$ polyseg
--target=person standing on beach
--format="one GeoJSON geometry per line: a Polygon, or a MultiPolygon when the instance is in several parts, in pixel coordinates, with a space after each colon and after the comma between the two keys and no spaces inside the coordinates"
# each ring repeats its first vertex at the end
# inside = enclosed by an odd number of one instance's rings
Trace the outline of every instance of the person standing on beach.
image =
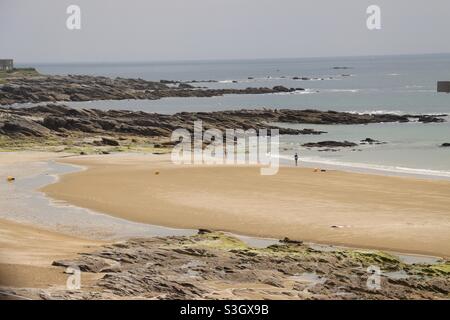
{"type": "Polygon", "coordinates": [[[298,166],[298,155],[296,152],[294,158],[295,162],[295,166],[298,166]]]}

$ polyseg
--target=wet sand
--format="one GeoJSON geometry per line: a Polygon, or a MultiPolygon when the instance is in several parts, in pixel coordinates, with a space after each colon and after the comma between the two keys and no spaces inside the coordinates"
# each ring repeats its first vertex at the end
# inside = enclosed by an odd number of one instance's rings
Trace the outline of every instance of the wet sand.
{"type": "MultiPolygon", "coordinates": [[[[79,252],[90,252],[106,242],[92,240],[88,240],[41,228],[36,226],[32,223],[19,223],[3,217],[6,211],[14,213],[14,201],[18,201],[15,194],[10,194],[9,202],[0,202],[2,214],[0,221],[0,284],[2,288],[8,287],[25,288],[46,288],[52,286],[65,286],[68,276],[62,268],[53,267],[52,262],[58,259],[74,258],[79,252]]],[[[0,173],[1,184],[7,184],[5,176],[10,175],[19,180],[35,175],[42,169],[42,165],[48,161],[58,159],[68,155],[63,153],[37,152],[11,152],[0,154],[0,173]]],[[[81,279],[85,282],[90,281],[92,275],[86,274],[81,279]]],[[[15,188],[1,188],[2,192],[14,192],[15,188]]],[[[12,187],[18,182],[12,182],[12,187]]]]}
{"type": "MultiPolygon", "coordinates": [[[[52,266],[52,262],[59,259],[64,259],[74,257],[79,253],[84,252],[89,252],[96,249],[100,245],[104,243],[99,241],[85,240],[38,228],[28,225],[20,224],[2,219],[0,219],[0,286],[5,287],[34,288],[46,288],[50,286],[65,286],[68,276],[63,269],[52,266]]],[[[84,274],[82,281],[88,281],[92,276],[88,274],[84,274]]]]}
{"type": "Polygon", "coordinates": [[[172,165],[167,155],[123,155],[90,156],[67,158],[63,162],[89,167],[85,171],[66,175],[57,183],[43,189],[49,196],[72,204],[133,221],[179,228],[202,228],[227,231],[253,236],[294,239],[322,243],[434,255],[450,257],[450,182],[351,173],[335,171],[315,172],[311,169],[283,167],[276,176],[260,176],[259,168],[244,166],[240,167],[212,166],[189,167],[172,165]]]}

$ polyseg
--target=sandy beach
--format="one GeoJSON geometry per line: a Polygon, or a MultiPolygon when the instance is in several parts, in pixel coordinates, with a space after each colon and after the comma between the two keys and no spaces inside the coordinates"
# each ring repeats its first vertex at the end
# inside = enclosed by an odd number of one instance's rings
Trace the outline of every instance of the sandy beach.
{"type": "MultiPolygon", "coordinates": [[[[20,224],[5,220],[0,219],[0,287],[7,287],[32,288],[41,288],[56,287],[65,288],[68,275],[64,273],[64,269],[59,268],[52,266],[52,262],[58,259],[65,259],[74,257],[81,252],[90,252],[105,242],[87,240],[73,237],[59,233],[41,229],[30,225],[20,224]]],[[[88,273],[83,273],[82,280],[86,284],[99,277],[88,273]]]]}
{"type": "Polygon", "coordinates": [[[445,42],[450,2],[441,0],[436,11],[429,4],[409,6],[406,15],[404,4],[322,3],[305,5],[300,1],[246,3],[226,1],[169,2],[139,1],[109,6],[107,14],[95,1],[54,6],[46,1],[35,1],[24,7],[19,1],[2,0],[0,15],[2,40],[9,45],[0,55],[0,300],[134,300],[197,301],[201,303],[161,304],[161,311],[169,317],[274,316],[289,311],[286,304],[272,307],[268,300],[450,300],[450,98],[450,42],[445,42]]]}
{"type": "Polygon", "coordinates": [[[448,291],[448,263],[442,259],[448,256],[448,218],[446,214],[448,182],[419,180],[357,174],[336,171],[316,172],[308,168],[283,167],[277,176],[260,176],[258,167],[178,166],[171,164],[169,156],[139,153],[79,156],[56,153],[16,152],[4,153],[0,161],[0,175],[12,174],[16,179],[12,182],[2,181],[0,203],[0,299],[292,299],[318,299],[341,298],[344,289],[346,298],[375,298],[377,294],[366,288],[366,269],[368,265],[378,264],[384,270],[382,296],[392,299],[407,298],[427,299],[440,297],[448,291]],[[77,266],[82,270],[80,290],[68,290],[66,285],[69,275],[64,272],[68,266],[77,266]],[[216,231],[163,228],[156,225],[178,228],[205,228],[216,231]],[[317,245],[317,243],[351,246],[355,249],[317,245]],[[35,189],[37,185],[45,185],[42,190],[55,201],[48,198],[35,189]],[[276,241],[285,237],[313,242],[276,241]],[[274,240],[244,237],[235,234],[274,238],[274,240]],[[377,249],[384,249],[400,253],[381,252],[377,249]]]}
{"type": "MultiPolygon", "coordinates": [[[[72,236],[33,224],[30,220],[28,224],[2,218],[6,211],[14,212],[14,201],[16,195],[10,194],[11,200],[7,202],[0,201],[2,217],[0,219],[0,287],[39,288],[58,287],[65,288],[67,277],[63,269],[52,266],[52,262],[58,259],[65,259],[74,257],[81,252],[89,252],[107,242],[72,236]]],[[[67,155],[63,153],[41,152],[13,152],[1,154],[0,165],[2,183],[6,184],[4,172],[19,180],[35,175],[44,163],[67,155]]],[[[81,277],[85,283],[97,277],[86,273],[81,277]]],[[[8,189],[1,189],[7,192],[8,189]]]]}
{"type": "Polygon", "coordinates": [[[200,166],[196,167],[172,165],[168,155],[123,155],[90,156],[67,158],[63,162],[84,166],[87,170],[63,176],[59,182],[45,187],[43,191],[53,198],[129,220],[178,228],[204,228],[260,237],[283,238],[347,246],[436,255],[444,257],[450,257],[450,182],[351,173],[338,171],[316,172],[309,168],[282,167],[276,176],[261,176],[257,167],[200,166]]]}

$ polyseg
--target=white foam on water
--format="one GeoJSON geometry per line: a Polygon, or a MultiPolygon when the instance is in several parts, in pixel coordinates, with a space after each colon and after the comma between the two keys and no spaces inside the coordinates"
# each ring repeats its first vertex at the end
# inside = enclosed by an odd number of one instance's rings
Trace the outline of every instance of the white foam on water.
{"type": "Polygon", "coordinates": [[[329,89],[327,90],[321,90],[324,92],[343,93],[356,93],[360,92],[360,89],[329,89]]]}
{"type": "Polygon", "coordinates": [[[385,114],[401,115],[405,114],[405,112],[398,110],[374,110],[360,111],[356,111],[352,110],[350,111],[346,111],[344,112],[361,115],[366,114],[372,115],[385,114]]]}
{"type": "Polygon", "coordinates": [[[236,80],[221,80],[217,82],[220,83],[225,84],[229,83],[233,83],[233,81],[238,81],[236,80]]]}
{"type": "Polygon", "coordinates": [[[278,95],[300,95],[311,94],[318,93],[318,91],[316,90],[310,89],[306,89],[304,90],[297,90],[290,92],[281,92],[271,93],[269,94],[278,95]]]}
{"type": "MultiPolygon", "coordinates": [[[[344,112],[361,115],[367,114],[371,115],[388,114],[398,115],[415,114],[415,113],[397,110],[385,110],[381,109],[379,110],[372,110],[360,111],[352,110],[344,111],[344,112]]],[[[443,115],[443,113],[441,112],[427,112],[422,114],[431,115],[443,115]]]]}
{"type": "MultiPolygon", "coordinates": [[[[433,178],[441,178],[450,179],[450,171],[445,171],[429,169],[416,168],[412,168],[400,166],[392,166],[363,163],[344,162],[331,159],[325,159],[318,157],[306,157],[300,159],[301,163],[307,163],[311,164],[311,166],[315,164],[320,165],[326,165],[334,168],[351,171],[361,172],[388,173],[402,175],[420,176],[424,177],[433,178]]],[[[280,155],[280,159],[292,161],[292,157],[280,155]]]]}

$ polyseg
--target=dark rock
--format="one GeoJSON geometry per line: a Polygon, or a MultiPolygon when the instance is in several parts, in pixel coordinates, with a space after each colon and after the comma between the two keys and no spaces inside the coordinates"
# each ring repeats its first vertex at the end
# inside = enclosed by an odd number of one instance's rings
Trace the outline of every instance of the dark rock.
{"type": "Polygon", "coordinates": [[[208,229],[199,229],[198,232],[198,234],[205,234],[212,233],[212,231],[208,229]]]}
{"type": "Polygon", "coordinates": [[[335,66],[331,69],[338,70],[352,69],[351,67],[343,66],[335,66]]]}
{"type": "Polygon", "coordinates": [[[279,241],[282,243],[291,244],[299,245],[303,243],[303,241],[295,240],[293,240],[287,237],[286,237],[279,241]]]}
{"type": "Polygon", "coordinates": [[[25,136],[44,137],[50,135],[50,130],[38,123],[32,120],[27,118],[9,114],[2,115],[0,112],[0,134],[1,134],[13,137],[18,136],[25,136]]]}
{"type": "Polygon", "coordinates": [[[417,118],[418,121],[424,123],[437,123],[444,122],[446,121],[442,118],[436,116],[426,115],[422,115],[417,118]]]}
{"type": "Polygon", "coordinates": [[[375,140],[371,138],[367,138],[360,141],[363,142],[364,142],[372,144],[373,143],[378,142],[378,140],[375,140]]]}
{"type": "Polygon", "coordinates": [[[191,89],[195,88],[195,87],[187,83],[180,83],[178,86],[178,88],[183,89],[191,89]]]}
{"type": "Polygon", "coordinates": [[[324,133],[328,133],[324,131],[319,131],[312,129],[302,129],[301,131],[300,129],[300,134],[307,135],[319,135],[324,133]]]}
{"type": "Polygon", "coordinates": [[[67,120],[61,117],[49,116],[44,118],[43,125],[47,128],[53,130],[60,130],[61,128],[65,128],[67,125],[67,120]]]}
{"type": "Polygon", "coordinates": [[[120,145],[119,142],[113,139],[102,137],[102,141],[101,141],[103,145],[114,146],[118,146],[120,145]]]}
{"type": "Polygon", "coordinates": [[[277,86],[273,87],[273,90],[276,92],[291,92],[294,90],[285,87],[283,86],[277,86]]]}
{"type": "Polygon", "coordinates": [[[328,147],[332,148],[341,147],[353,147],[357,146],[357,144],[352,142],[346,141],[341,142],[337,141],[320,141],[322,142],[318,142],[306,143],[301,146],[308,147],[328,147]]]}
{"type": "Polygon", "coordinates": [[[375,144],[379,145],[380,144],[386,144],[386,142],[382,142],[371,138],[368,138],[361,140],[361,144],[371,144],[369,145],[375,144]]]}
{"type": "Polygon", "coordinates": [[[181,82],[174,80],[163,80],[165,79],[159,81],[161,82],[159,83],[164,84],[177,84],[181,82]]]}

